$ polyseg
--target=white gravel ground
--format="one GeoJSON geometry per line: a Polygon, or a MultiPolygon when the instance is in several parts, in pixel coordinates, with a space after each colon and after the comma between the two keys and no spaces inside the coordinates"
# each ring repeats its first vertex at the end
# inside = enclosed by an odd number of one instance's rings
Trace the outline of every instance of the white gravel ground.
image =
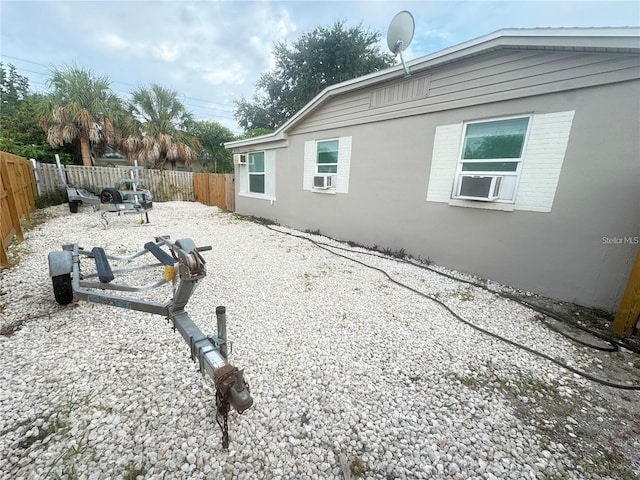
{"type": "MultiPolygon", "coordinates": [[[[98,214],[87,208],[72,216],[65,205],[47,209],[48,220],[27,232],[25,241],[11,248],[18,265],[0,274],[0,363],[0,478],[131,479],[135,478],[316,479],[369,478],[373,479],[482,478],[535,479],[636,478],[640,448],[639,392],[624,392],[625,409],[607,404],[617,392],[599,387],[544,360],[476,332],[456,320],[440,306],[388,281],[381,273],[329,253],[303,240],[271,231],[264,226],[195,202],[155,203],[148,225],[138,225],[136,216],[110,216],[106,229],[98,214]],[[47,267],[47,253],[66,243],[104,247],[107,253],[132,254],[157,235],[192,238],[198,246],[211,245],[213,251],[203,252],[209,271],[186,308],[205,333],[215,333],[215,306],[227,306],[229,336],[234,345],[230,361],[245,371],[256,405],[242,415],[230,414],[230,449],[222,450],[215,415],[214,391],[209,380],[200,376],[188,355],[188,347],[161,317],[81,301],[62,307],[55,302],[47,267]]],[[[602,364],[596,353],[584,352],[535,321],[534,312],[490,293],[393,260],[337,251],[381,269],[414,288],[439,298],[467,320],[577,366],[602,364]]],[[[639,358],[629,352],[618,352],[615,361],[634,368],[639,358]]],[[[157,300],[166,300],[166,288],[148,296],[157,300]]],[[[338,246],[338,242],[312,235],[315,240],[338,246]]],[[[143,273],[140,283],[150,281],[143,273]]]]}

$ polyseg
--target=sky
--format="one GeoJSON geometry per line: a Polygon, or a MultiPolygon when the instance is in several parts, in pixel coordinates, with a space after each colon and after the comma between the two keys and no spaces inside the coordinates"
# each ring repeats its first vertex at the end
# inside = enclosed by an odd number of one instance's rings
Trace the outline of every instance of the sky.
{"type": "Polygon", "coordinates": [[[198,120],[216,121],[240,134],[242,130],[234,119],[234,101],[254,96],[256,79],[273,67],[272,48],[277,41],[295,42],[300,35],[311,31],[317,26],[331,27],[336,21],[344,21],[348,27],[359,26],[381,34],[380,49],[387,52],[386,30],[397,12],[408,10],[415,19],[415,34],[411,44],[404,53],[405,62],[488,34],[503,28],[544,27],[615,27],[640,25],[640,2],[636,0],[610,0],[542,1],[533,0],[411,1],[202,1],[58,0],[52,1],[0,0],[0,62],[15,65],[18,73],[28,78],[33,91],[46,92],[51,69],[77,65],[110,79],[112,89],[124,99],[137,87],[149,87],[153,82],[177,92],[179,98],[198,120]]]}

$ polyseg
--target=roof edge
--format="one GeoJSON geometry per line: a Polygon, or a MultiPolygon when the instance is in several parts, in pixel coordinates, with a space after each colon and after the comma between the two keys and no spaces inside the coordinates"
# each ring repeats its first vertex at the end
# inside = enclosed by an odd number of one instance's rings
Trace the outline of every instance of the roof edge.
{"type": "MultiPolygon", "coordinates": [[[[441,63],[465,56],[465,51],[472,50],[485,44],[498,43],[490,48],[500,46],[500,40],[504,40],[504,44],[508,46],[508,39],[541,38],[547,37],[556,39],[581,38],[637,38],[640,50],[640,26],[629,26],[627,27],[555,27],[533,28],[509,28],[497,30],[486,35],[454,45],[427,55],[405,62],[408,68],[424,64],[424,68],[432,67],[441,63]]],[[[385,80],[391,79],[398,73],[404,74],[404,66],[400,64],[391,67],[326,87],[288,120],[272,133],[248,139],[225,143],[225,148],[233,148],[251,145],[255,143],[279,141],[285,138],[285,132],[303,118],[312,110],[333,96],[385,80]]]]}

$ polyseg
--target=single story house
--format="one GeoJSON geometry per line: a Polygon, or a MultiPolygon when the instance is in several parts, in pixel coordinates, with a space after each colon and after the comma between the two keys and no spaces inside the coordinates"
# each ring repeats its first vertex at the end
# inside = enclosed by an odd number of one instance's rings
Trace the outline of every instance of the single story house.
{"type": "Polygon", "coordinates": [[[577,28],[505,29],[408,62],[409,77],[401,65],[328,87],[272,134],[225,144],[235,154],[236,212],[266,218],[299,230],[318,230],[329,237],[404,251],[446,266],[534,293],[615,312],[622,297],[640,241],[640,28],[577,28]]]}

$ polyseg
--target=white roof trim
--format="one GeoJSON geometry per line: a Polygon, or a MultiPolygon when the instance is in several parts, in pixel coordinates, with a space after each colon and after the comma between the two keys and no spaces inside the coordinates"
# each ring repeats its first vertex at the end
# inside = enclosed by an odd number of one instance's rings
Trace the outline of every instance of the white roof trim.
{"type": "MultiPolygon", "coordinates": [[[[498,47],[511,46],[515,47],[538,46],[540,39],[546,38],[550,40],[554,48],[573,47],[577,38],[589,39],[588,48],[616,48],[616,45],[609,45],[608,40],[620,39],[619,48],[630,48],[640,51],[640,27],[595,27],[593,28],[564,28],[502,29],[481,37],[405,62],[409,70],[414,66],[414,71],[432,67],[498,47]]],[[[359,77],[327,87],[317,95],[273,133],[247,139],[225,143],[226,148],[242,147],[257,143],[277,141],[285,138],[285,132],[325,100],[335,95],[394,78],[399,73],[404,76],[404,68],[401,64],[389,68],[359,77]]],[[[588,45],[581,41],[579,48],[584,48],[588,45]]]]}

